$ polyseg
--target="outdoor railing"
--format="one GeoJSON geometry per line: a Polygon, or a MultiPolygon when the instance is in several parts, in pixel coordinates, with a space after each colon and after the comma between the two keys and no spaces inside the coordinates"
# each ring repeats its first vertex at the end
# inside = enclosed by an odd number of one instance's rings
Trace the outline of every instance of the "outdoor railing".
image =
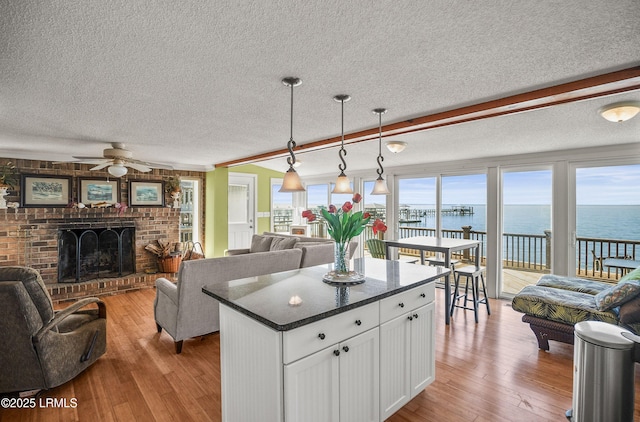
{"type": "MultiPolygon", "coordinates": [[[[577,237],[576,242],[576,275],[590,278],[617,280],[623,275],[621,270],[604,266],[604,259],[609,258],[640,260],[640,241],[615,239],[583,238],[577,237]]],[[[513,269],[536,272],[550,272],[551,258],[551,231],[546,231],[541,235],[503,233],[503,268],[513,269]]],[[[467,226],[459,230],[442,230],[442,236],[448,238],[481,240],[481,263],[485,258],[486,232],[474,231],[467,226]]],[[[399,238],[404,238],[416,236],[435,236],[435,229],[418,227],[400,226],[399,231],[399,238]]],[[[463,251],[453,256],[458,259],[470,260],[474,258],[473,251],[463,251]]],[[[419,251],[401,248],[399,253],[419,256],[419,251]]],[[[365,240],[375,236],[369,226],[365,232],[365,240]]]]}
{"type": "MultiPolygon", "coordinates": [[[[591,278],[617,280],[623,275],[622,270],[604,266],[604,259],[609,258],[614,258],[640,260],[640,241],[615,239],[587,238],[577,237],[576,242],[576,275],[591,278]]],[[[546,231],[541,235],[503,233],[503,268],[537,272],[550,272],[551,256],[551,231],[546,231]]],[[[481,244],[481,264],[485,259],[486,232],[474,231],[469,226],[465,226],[460,230],[442,229],[443,237],[450,238],[479,240],[481,244]]],[[[404,238],[416,236],[436,236],[435,228],[429,228],[409,226],[400,226],[399,231],[399,238],[404,238]]],[[[326,231],[321,223],[315,222],[310,225],[310,232],[312,236],[326,237],[326,231]]],[[[455,259],[474,260],[473,250],[454,254],[455,259]]],[[[365,241],[374,237],[371,224],[363,231],[365,241]]],[[[400,254],[419,256],[419,251],[400,248],[400,254]]],[[[276,231],[288,232],[289,224],[278,224],[276,231]]],[[[434,255],[427,252],[427,256],[434,255]]]]}

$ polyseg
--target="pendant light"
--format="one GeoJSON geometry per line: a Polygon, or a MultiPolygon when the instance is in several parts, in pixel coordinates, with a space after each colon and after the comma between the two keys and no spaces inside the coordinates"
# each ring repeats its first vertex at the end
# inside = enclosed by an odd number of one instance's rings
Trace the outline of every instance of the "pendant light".
{"type": "Polygon", "coordinates": [[[334,100],[341,103],[342,110],[341,147],[339,151],[339,157],[342,163],[337,166],[341,171],[336,181],[334,188],[331,193],[340,194],[352,194],[353,192],[350,182],[345,173],[347,166],[344,158],[348,152],[344,148],[344,102],[348,101],[352,98],[348,95],[342,94],[344,95],[335,95],[334,100]]]}
{"type": "Polygon", "coordinates": [[[298,192],[305,191],[298,174],[295,169],[296,161],[295,155],[293,149],[297,146],[293,138],[293,90],[294,86],[298,86],[302,83],[301,79],[294,77],[287,77],[281,80],[283,84],[291,88],[291,99],[290,122],[290,139],[286,145],[290,155],[287,159],[287,163],[289,164],[289,168],[284,176],[282,185],[279,192],[298,192]]]}
{"type": "Polygon", "coordinates": [[[382,115],[388,111],[383,108],[377,108],[373,110],[373,113],[378,114],[379,118],[379,153],[377,158],[377,162],[379,167],[376,171],[378,175],[378,177],[372,190],[371,195],[387,195],[391,193],[388,188],[386,183],[382,175],[384,171],[382,164],[382,162],[384,159],[381,153],[381,147],[382,133],[381,128],[382,126],[381,121],[382,115]]]}

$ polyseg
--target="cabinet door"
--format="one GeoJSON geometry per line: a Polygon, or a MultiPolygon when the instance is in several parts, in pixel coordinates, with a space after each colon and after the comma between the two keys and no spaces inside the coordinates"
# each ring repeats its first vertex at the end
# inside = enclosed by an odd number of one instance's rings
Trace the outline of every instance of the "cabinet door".
{"type": "Polygon", "coordinates": [[[375,328],[345,341],[340,344],[340,422],[378,422],[379,420],[379,329],[375,328]]]}
{"type": "Polygon", "coordinates": [[[434,381],[435,377],[435,303],[432,302],[411,312],[412,320],[410,321],[411,331],[411,369],[410,374],[411,398],[420,393],[428,385],[434,381]]]}
{"type": "Polygon", "coordinates": [[[380,406],[381,420],[385,420],[398,410],[410,400],[410,355],[411,325],[408,319],[409,313],[406,313],[385,323],[380,326],[380,406]]]}
{"type": "Polygon", "coordinates": [[[302,422],[313,421],[339,421],[339,357],[334,352],[339,350],[338,345],[334,345],[290,364],[284,366],[284,386],[285,420],[289,422],[298,421],[302,422]]]}

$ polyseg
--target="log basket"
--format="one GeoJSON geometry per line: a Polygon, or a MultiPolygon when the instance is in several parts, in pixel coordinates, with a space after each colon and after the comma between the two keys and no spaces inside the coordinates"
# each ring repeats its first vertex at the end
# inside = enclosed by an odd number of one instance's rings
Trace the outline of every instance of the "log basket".
{"type": "Polygon", "coordinates": [[[182,259],[181,255],[176,255],[174,256],[169,256],[162,258],[158,258],[158,263],[159,271],[163,273],[177,273],[179,269],[182,259]]]}

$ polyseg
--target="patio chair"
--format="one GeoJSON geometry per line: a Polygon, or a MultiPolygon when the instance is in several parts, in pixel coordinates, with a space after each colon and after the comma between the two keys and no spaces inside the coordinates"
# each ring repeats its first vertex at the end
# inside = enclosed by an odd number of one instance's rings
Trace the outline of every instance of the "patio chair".
{"type": "Polygon", "coordinates": [[[385,244],[382,240],[375,238],[370,239],[366,240],[366,244],[371,255],[374,258],[386,259],[386,251],[385,244]]]}

